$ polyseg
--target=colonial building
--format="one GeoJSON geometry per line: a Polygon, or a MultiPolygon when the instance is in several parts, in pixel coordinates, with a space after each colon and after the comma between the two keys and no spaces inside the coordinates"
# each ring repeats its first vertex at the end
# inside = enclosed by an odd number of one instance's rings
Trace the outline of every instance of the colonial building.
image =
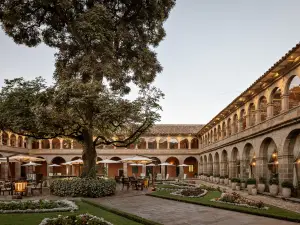
{"type": "MultiPolygon", "coordinates": [[[[189,167],[164,166],[156,168],[162,174],[168,173],[171,178],[187,174],[189,178],[200,173],[246,178],[251,177],[269,179],[272,174],[278,174],[280,182],[287,180],[300,180],[300,87],[300,43],[286,54],[242,93],[205,125],[184,125],[180,124],[166,125],[160,124],[155,126],[139,140],[139,144],[132,145],[126,149],[109,146],[103,146],[97,150],[98,159],[121,159],[139,154],[154,158],[158,162],[169,162],[174,165],[183,164],[188,164],[189,167]]],[[[3,157],[17,152],[26,153],[46,159],[43,166],[36,167],[37,171],[47,175],[53,171],[47,165],[54,163],[59,164],[81,157],[81,145],[71,140],[60,139],[44,140],[34,140],[6,132],[2,132],[0,136],[0,152],[3,157]]],[[[109,164],[108,176],[113,176],[123,174],[127,175],[145,173],[148,167],[133,167],[125,163],[109,164]]],[[[73,175],[79,172],[75,166],[64,166],[56,168],[60,174],[73,175]]],[[[11,163],[12,175],[17,178],[25,172],[18,163],[11,163]]],[[[7,178],[8,166],[4,162],[1,166],[1,178],[7,178]]]]}

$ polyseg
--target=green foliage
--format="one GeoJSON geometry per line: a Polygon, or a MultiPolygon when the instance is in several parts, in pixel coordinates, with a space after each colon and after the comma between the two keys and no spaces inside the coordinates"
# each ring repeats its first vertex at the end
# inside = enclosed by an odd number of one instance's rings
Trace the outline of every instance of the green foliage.
{"type": "Polygon", "coordinates": [[[279,185],[279,181],[278,178],[274,177],[271,177],[269,181],[269,184],[272,185],[279,185]]]}
{"type": "Polygon", "coordinates": [[[240,183],[240,179],[238,178],[231,178],[231,182],[238,183],[240,183]]]}
{"type": "Polygon", "coordinates": [[[65,179],[58,179],[53,181],[50,186],[50,190],[51,194],[63,197],[67,196],[74,197],[90,197],[94,198],[106,196],[115,194],[116,188],[116,184],[115,180],[111,179],[102,179],[80,178],[67,178],[65,179]]]}
{"type": "Polygon", "coordinates": [[[50,209],[57,208],[68,207],[70,206],[64,203],[64,202],[49,200],[29,200],[25,201],[0,201],[0,210],[26,210],[31,209],[29,210],[44,209],[50,209]]]}
{"type": "Polygon", "coordinates": [[[259,183],[261,184],[265,184],[266,183],[266,179],[263,177],[259,177],[259,183]]]}
{"type": "Polygon", "coordinates": [[[292,182],[288,181],[283,181],[281,184],[282,187],[284,188],[288,188],[293,189],[294,187],[292,182]]]}
{"type": "Polygon", "coordinates": [[[252,178],[248,178],[250,179],[247,179],[246,183],[248,184],[246,185],[254,185],[252,184],[256,185],[256,179],[252,178]]]}
{"type": "Polygon", "coordinates": [[[54,86],[46,87],[45,83],[40,77],[30,82],[20,78],[6,82],[0,94],[0,129],[39,139],[44,139],[58,137],[66,137],[75,140],[84,145],[82,157],[84,163],[82,177],[95,177],[94,169],[96,154],[95,146],[103,145],[127,146],[134,142],[156,122],[161,118],[158,113],[161,109],[159,102],[163,96],[162,92],[151,85],[158,73],[162,71],[162,67],[158,61],[154,50],[166,35],[163,26],[176,0],[154,1],[127,1],[123,0],[101,1],[81,1],[77,0],[45,1],[35,0],[31,1],[0,1],[0,22],[5,33],[12,38],[18,44],[34,47],[42,43],[56,50],[55,59],[54,86]],[[128,100],[127,95],[131,92],[130,84],[134,85],[140,93],[135,100],[128,100]],[[118,140],[112,139],[118,135],[118,140]]]}

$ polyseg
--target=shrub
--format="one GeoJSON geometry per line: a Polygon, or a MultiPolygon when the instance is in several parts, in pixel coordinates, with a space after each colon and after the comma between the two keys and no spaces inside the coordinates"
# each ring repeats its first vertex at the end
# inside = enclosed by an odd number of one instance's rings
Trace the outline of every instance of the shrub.
{"type": "Polygon", "coordinates": [[[107,221],[106,221],[102,218],[97,217],[89,214],[81,214],[81,215],[61,216],[59,216],[55,218],[46,218],[39,224],[42,225],[62,225],[60,224],[67,225],[73,225],[77,224],[84,225],[88,224],[95,225],[111,225],[113,224],[107,221]]]}
{"type": "Polygon", "coordinates": [[[279,182],[278,178],[274,177],[272,177],[271,179],[270,177],[269,184],[272,185],[278,185],[279,183],[279,182]]]}
{"type": "Polygon", "coordinates": [[[94,198],[101,197],[114,194],[116,190],[116,184],[115,180],[111,179],[101,179],[81,178],[67,178],[63,179],[58,179],[53,181],[50,186],[50,190],[51,194],[59,196],[83,197],[92,197],[94,198]]]}
{"type": "Polygon", "coordinates": [[[226,178],[224,179],[228,179],[229,178],[228,175],[223,176],[226,178]]]}
{"type": "Polygon", "coordinates": [[[259,177],[259,183],[261,184],[265,184],[266,183],[266,179],[263,177],[259,177]]]}
{"type": "Polygon", "coordinates": [[[246,183],[246,180],[244,179],[239,180],[242,182],[240,183],[246,183]]]}
{"type": "Polygon", "coordinates": [[[232,177],[231,182],[236,183],[240,183],[240,179],[238,178],[233,178],[232,177]]]}
{"type": "Polygon", "coordinates": [[[224,179],[224,176],[220,176],[220,179],[224,179]]]}
{"type": "Polygon", "coordinates": [[[246,181],[247,185],[254,185],[252,184],[256,185],[256,179],[252,178],[247,179],[247,183],[246,181]]]}
{"type": "Polygon", "coordinates": [[[220,177],[220,175],[218,174],[216,175],[214,176],[216,177],[220,177]]]}
{"type": "Polygon", "coordinates": [[[292,182],[288,181],[283,181],[281,184],[282,187],[284,188],[288,188],[293,189],[293,185],[292,182]]]}

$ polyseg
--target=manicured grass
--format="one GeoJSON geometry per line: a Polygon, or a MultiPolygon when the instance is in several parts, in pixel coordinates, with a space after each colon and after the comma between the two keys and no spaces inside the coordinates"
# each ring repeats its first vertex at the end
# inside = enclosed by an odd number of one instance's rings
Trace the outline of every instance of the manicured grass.
{"type": "Polygon", "coordinates": [[[170,191],[162,190],[161,191],[157,191],[150,194],[148,195],[150,196],[179,201],[195,204],[218,208],[224,209],[241,212],[251,214],[262,216],[270,217],[280,219],[292,221],[296,222],[300,222],[300,213],[298,213],[287,210],[272,206],[268,205],[269,209],[267,210],[258,209],[250,208],[239,206],[232,205],[224,203],[214,202],[210,201],[211,199],[220,197],[221,193],[217,191],[209,191],[204,197],[196,198],[192,198],[170,195],[170,191]]]}
{"type": "Polygon", "coordinates": [[[50,218],[52,217],[56,217],[59,215],[69,215],[76,214],[89,213],[96,216],[101,217],[115,225],[122,225],[126,224],[133,225],[138,225],[142,224],[121,216],[105,210],[102,208],[96,207],[92,205],[85,202],[77,202],[78,207],[79,205],[79,210],[73,213],[69,212],[44,213],[17,214],[0,214],[0,224],[3,225],[37,225],[46,217],[50,218]]]}

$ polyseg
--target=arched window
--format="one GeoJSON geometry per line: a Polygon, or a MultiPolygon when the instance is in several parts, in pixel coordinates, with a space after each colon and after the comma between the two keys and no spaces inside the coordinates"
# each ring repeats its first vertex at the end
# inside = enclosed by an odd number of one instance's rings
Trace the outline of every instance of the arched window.
{"type": "Polygon", "coordinates": [[[299,105],[300,101],[300,78],[298,76],[294,76],[290,82],[288,90],[289,100],[289,109],[291,109],[299,105]]]}
{"type": "Polygon", "coordinates": [[[273,116],[275,116],[279,114],[281,112],[282,108],[281,104],[282,98],[281,90],[278,88],[276,88],[272,91],[271,96],[271,100],[273,107],[273,116]]]}
{"type": "Polygon", "coordinates": [[[261,122],[266,120],[267,116],[267,100],[265,96],[262,96],[259,101],[259,107],[261,118],[261,122]]]}
{"type": "Polygon", "coordinates": [[[249,116],[249,126],[254,126],[255,124],[255,107],[254,103],[251,103],[249,106],[248,112],[249,116]]]}

